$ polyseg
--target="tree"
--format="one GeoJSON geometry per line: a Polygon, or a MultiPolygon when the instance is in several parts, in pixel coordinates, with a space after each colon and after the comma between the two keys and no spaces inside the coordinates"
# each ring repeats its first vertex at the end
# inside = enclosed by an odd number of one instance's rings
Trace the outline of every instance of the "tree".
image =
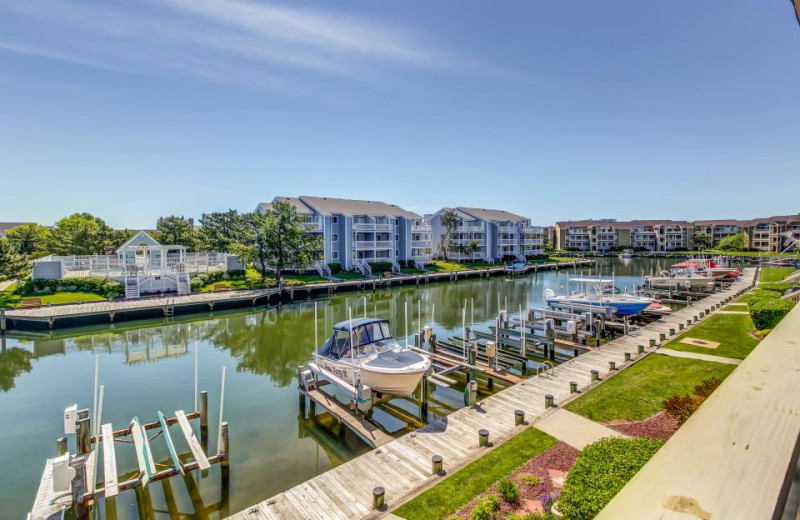
{"type": "Polygon", "coordinates": [[[183,245],[190,249],[194,248],[196,240],[192,227],[187,218],[171,215],[173,216],[162,217],[158,219],[157,226],[157,240],[163,244],[172,245],[183,245]]]}
{"type": "Polygon", "coordinates": [[[694,248],[698,250],[702,250],[706,249],[711,246],[712,240],[710,236],[704,233],[698,233],[693,236],[692,242],[694,248]]]}
{"type": "Polygon", "coordinates": [[[441,215],[440,220],[441,225],[443,226],[445,230],[440,237],[440,251],[442,252],[444,260],[448,260],[447,254],[450,248],[449,243],[450,236],[454,230],[458,227],[459,221],[458,217],[455,211],[449,210],[441,215]]]}
{"type": "Polygon", "coordinates": [[[13,280],[22,280],[26,278],[30,272],[31,268],[30,263],[25,255],[19,252],[16,246],[11,241],[6,238],[0,238],[0,278],[7,278],[13,280]]]}
{"type": "Polygon", "coordinates": [[[295,207],[286,201],[278,201],[266,213],[254,212],[245,217],[250,222],[251,242],[237,244],[235,250],[245,262],[253,262],[262,274],[262,281],[266,278],[266,268],[274,269],[277,283],[281,283],[282,271],[288,268],[305,268],[322,254],[322,242],[320,236],[306,231],[303,217],[299,216],[295,207]]]}
{"type": "Polygon", "coordinates": [[[201,247],[207,251],[232,252],[235,245],[248,243],[248,236],[252,236],[252,218],[239,213],[235,210],[229,210],[225,212],[217,212],[204,215],[200,222],[202,227],[198,230],[197,237],[201,247]]]}
{"type": "Polygon", "coordinates": [[[30,223],[18,226],[8,231],[5,236],[17,249],[17,251],[25,255],[32,256],[39,256],[47,252],[47,243],[49,239],[50,230],[45,227],[35,223],[30,223]]]}
{"type": "Polygon", "coordinates": [[[477,251],[479,246],[477,240],[472,240],[467,243],[457,246],[459,252],[466,257],[472,257],[475,252],[477,251]]]}
{"type": "Polygon", "coordinates": [[[724,238],[719,241],[717,245],[717,249],[724,251],[741,251],[744,249],[745,237],[744,233],[739,233],[724,238]]]}
{"type": "Polygon", "coordinates": [[[131,236],[131,232],[127,230],[115,230],[108,226],[105,221],[88,213],[76,213],[57,221],[50,234],[48,248],[49,252],[56,255],[88,255],[111,254],[131,236]]]}

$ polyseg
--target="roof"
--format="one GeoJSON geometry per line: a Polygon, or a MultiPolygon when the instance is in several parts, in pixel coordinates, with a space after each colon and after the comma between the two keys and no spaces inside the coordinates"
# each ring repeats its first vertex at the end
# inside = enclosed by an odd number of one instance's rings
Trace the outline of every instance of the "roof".
{"type": "Polygon", "coordinates": [[[464,207],[458,207],[457,209],[482,220],[503,222],[510,221],[516,222],[525,221],[529,220],[527,218],[502,210],[464,207]]]}
{"type": "Polygon", "coordinates": [[[595,226],[610,227],[616,229],[629,229],[640,226],[673,226],[692,227],[691,223],[687,221],[661,220],[636,220],[620,222],[616,221],[613,222],[600,220],[581,220],[577,221],[569,221],[557,222],[556,226],[560,228],[581,227],[590,227],[595,226]]]}
{"type": "Polygon", "coordinates": [[[470,214],[466,213],[458,208],[449,208],[445,207],[436,212],[434,215],[440,215],[445,213],[451,211],[455,212],[458,218],[462,220],[470,221],[478,219],[476,217],[470,214]]]}
{"type": "Polygon", "coordinates": [[[182,249],[187,249],[186,246],[180,245],[167,245],[161,244],[150,235],[147,231],[142,230],[137,233],[121,246],[116,251],[144,249],[167,249],[171,250],[182,249]]]}
{"type": "Polygon", "coordinates": [[[374,323],[383,322],[389,322],[385,319],[373,318],[356,318],[356,319],[344,321],[338,323],[334,325],[334,330],[339,331],[343,331],[350,332],[351,322],[354,329],[355,328],[366,325],[374,323]]]}
{"type": "Polygon", "coordinates": [[[29,224],[31,224],[27,222],[0,222],[0,234],[3,234],[8,231],[22,225],[29,224]]]}
{"type": "Polygon", "coordinates": [[[269,203],[260,203],[256,209],[263,212],[269,211],[276,202],[287,202],[293,206],[294,206],[298,214],[313,214],[314,212],[312,209],[297,197],[291,197],[277,196],[269,203]]]}
{"type": "Polygon", "coordinates": [[[313,210],[325,216],[336,215],[343,215],[347,216],[364,215],[399,217],[413,219],[421,219],[422,217],[418,214],[404,209],[395,205],[377,201],[332,198],[327,197],[302,196],[298,199],[313,210]]]}
{"type": "Polygon", "coordinates": [[[695,225],[700,226],[715,226],[727,225],[746,226],[751,222],[746,220],[728,219],[723,219],[721,220],[699,220],[695,221],[695,225]]]}

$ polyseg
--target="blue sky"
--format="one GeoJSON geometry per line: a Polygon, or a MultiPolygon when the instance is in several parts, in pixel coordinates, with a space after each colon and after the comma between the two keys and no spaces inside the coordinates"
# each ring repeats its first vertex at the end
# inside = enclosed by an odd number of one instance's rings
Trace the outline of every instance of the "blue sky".
{"type": "Polygon", "coordinates": [[[229,209],[249,210],[276,195],[313,195],[386,200],[423,213],[454,205],[501,208],[523,214],[542,224],[570,218],[740,218],[800,212],[800,29],[787,0],[677,0],[666,2],[574,0],[570,2],[384,1],[142,0],[0,0],[0,221],[38,221],[46,224],[75,211],[91,211],[118,227],[149,227],[159,215],[175,214],[198,217],[203,212],[229,209]]]}

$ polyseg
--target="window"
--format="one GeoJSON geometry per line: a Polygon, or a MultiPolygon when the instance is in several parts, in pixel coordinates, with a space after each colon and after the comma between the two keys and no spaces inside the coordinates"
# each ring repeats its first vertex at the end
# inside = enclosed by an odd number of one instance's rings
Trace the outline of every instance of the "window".
{"type": "Polygon", "coordinates": [[[332,236],[332,241],[334,242],[338,242],[338,235],[337,233],[333,233],[332,236]]]}
{"type": "Polygon", "coordinates": [[[399,234],[396,234],[395,237],[395,241],[398,242],[399,242],[399,234]]]}
{"type": "Polygon", "coordinates": [[[395,250],[395,256],[398,257],[399,257],[399,250],[395,250]]]}
{"type": "Polygon", "coordinates": [[[332,259],[338,259],[338,251],[333,251],[332,254],[332,259]]]}
{"type": "Polygon", "coordinates": [[[398,218],[396,219],[395,220],[395,225],[399,225],[399,218],[398,218]]]}
{"type": "Polygon", "coordinates": [[[332,218],[332,222],[333,224],[337,224],[338,222],[338,218],[337,216],[333,216],[332,218]]]}

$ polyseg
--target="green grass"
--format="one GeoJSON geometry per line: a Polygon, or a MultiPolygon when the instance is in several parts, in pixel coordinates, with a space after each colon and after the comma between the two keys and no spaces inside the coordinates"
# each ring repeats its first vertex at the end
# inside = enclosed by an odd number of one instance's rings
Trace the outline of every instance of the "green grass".
{"type": "Polygon", "coordinates": [[[368,278],[360,273],[348,271],[344,271],[334,275],[332,275],[336,278],[342,280],[356,280],[368,278]]]}
{"type": "MultiPolygon", "coordinates": [[[[736,315],[716,314],[691,329],[665,345],[665,347],[676,350],[743,359],[760,343],[748,333],[754,329],[754,325],[749,314],[736,315]],[[716,348],[712,349],[680,343],[686,337],[717,342],[721,344],[716,348]]],[[[741,306],[733,310],[748,311],[746,307],[741,306]]]]}
{"type": "Polygon", "coordinates": [[[552,447],[558,440],[534,428],[529,428],[505,443],[488,452],[484,456],[455,473],[396,510],[397,515],[408,520],[437,520],[446,518],[458,509],[472,501],[475,497],[489,489],[495,482],[508,475],[534,457],[552,447]]]}
{"type": "Polygon", "coordinates": [[[551,256],[549,260],[554,261],[562,263],[570,263],[581,259],[577,258],[563,257],[551,256]]]}
{"type": "Polygon", "coordinates": [[[417,274],[422,274],[426,272],[427,271],[419,269],[413,268],[401,268],[401,273],[404,274],[412,275],[417,274]]]}
{"type": "Polygon", "coordinates": [[[328,280],[322,276],[316,275],[304,274],[302,275],[283,275],[284,280],[289,281],[293,281],[303,283],[312,283],[327,282],[328,280]]]}
{"type": "Polygon", "coordinates": [[[12,285],[0,294],[0,307],[15,307],[20,305],[22,300],[26,298],[40,298],[43,305],[51,304],[55,305],[58,304],[75,303],[81,301],[93,301],[106,300],[103,296],[94,293],[74,291],[76,292],[59,292],[54,294],[30,295],[23,295],[15,294],[16,286],[12,285]]]}
{"type": "Polygon", "coordinates": [[[662,410],[662,402],[670,396],[692,394],[695,386],[704,380],[713,376],[723,381],[736,366],[733,365],[652,354],[566,405],[566,409],[598,422],[623,421],[636,421],[645,419],[662,410]]]}
{"type": "Polygon", "coordinates": [[[447,261],[439,260],[434,260],[426,267],[432,271],[442,272],[461,271],[468,270],[467,267],[459,263],[447,261]]]}
{"type": "Polygon", "coordinates": [[[501,266],[501,263],[494,264],[490,264],[485,262],[464,262],[463,265],[468,269],[483,269],[501,266]]]}
{"type": "Polygon", "coordinates": [[[797,270],[791,267],[787,268],[782,267],[780,268],[764,268],[760,271],[759,282],[780,282],[784,278],[794,273],[797,270]]]}

